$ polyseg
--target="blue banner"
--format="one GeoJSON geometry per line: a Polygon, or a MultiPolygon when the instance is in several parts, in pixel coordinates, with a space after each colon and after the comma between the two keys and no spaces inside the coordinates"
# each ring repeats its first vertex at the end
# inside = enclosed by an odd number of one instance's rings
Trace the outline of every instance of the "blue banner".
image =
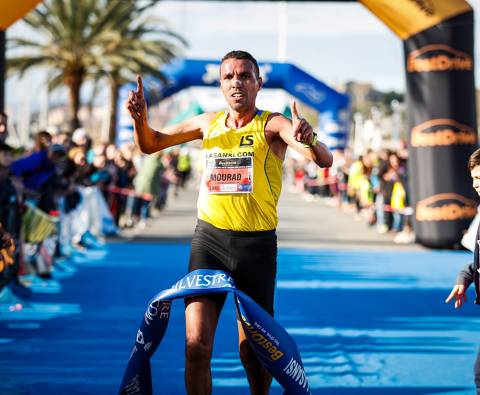
{"type": "MultiPolygon", "coordinates": [[[[306,104],[320,112],[344,109],[348,107],[349,101],[348,96],[338,92],[299,68],[293,64],[270,62],[259,62],[260,73],[264,83],[263,88],[270,88],[283,89],[306,104]]],[[[164,66],[162,70],[167,82],[162,86],[160,82],[160,97],[165,98],[183,89],[193,86],[219,86],[219,71],[220,61],[213,61],[189,59],[181,59],[164,66]]]]}
{"type": "MultiPolygon", "coordinates": [[[[340,117],[337,113],[345,112],[349,106],[348,96],[333,89],[293,64],[270,62],[259,62],[260,73],[264,83],[263,88],[283,89],[320,113],[327,112],[334,115],[330,117],[332,123],[340,117]]],[[[161,70],[166,80],[165,84],[158,80],[148,79],[144,81],[145,91],[154,90],[157,101],[168,97],[184,89],[194,86],[204,86],[219,87],[219,71],[220,61],[189,59],[179,59],[164,66],[161,70]]],[[[127,84],[122,87],[120,91],[118,114],[119,114],[117,140],[117,145],[121,145],[121,143],[133,141],[133,130],[130,117],[124,105],[129,89],[135,89],[135,84],[127,84]]],[[[334,147],[345,148],[344,138],[333,142],[334,147]]],[[[348,126],[340,124],[335,127],[348,131],[348,126]]],[[[153,97],[151,103],[155,104],[153,97]]]]}
{"type": "Polygon", "coordinates": [[[224,292],[233,292],[237,312],[250,345],[260,361],[285,390],[284,395],[311,395],[308,382],[296,343],[291,337],[272,317],[247,295],[235,287],[234,281],[226,272],[215,270],[197,270],[188,274],[176,283],[169,289],[162,291],[149,302],[148,307],[138,329],[135,342],[124,374],[119,393],[144,395],[153,393],[150,363],[150,359],[160,343],[167,329],[172,301],[174,299],[224,292]]]}

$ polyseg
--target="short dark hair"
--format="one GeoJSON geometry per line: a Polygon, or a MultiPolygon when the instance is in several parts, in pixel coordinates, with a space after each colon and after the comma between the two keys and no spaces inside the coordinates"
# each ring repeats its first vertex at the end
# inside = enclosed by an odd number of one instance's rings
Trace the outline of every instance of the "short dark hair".
{"type": "Polygon", "coordinates": [[[36,135],[37,138],[41,138],[42,137],[48,139],[50,142],[52,138],[52,137],[50,133],[45,130],[40,130],[36,135]]]}
{"type": "Polygon", "coordinates": [[[255,58],[249,53],[245,51],[241,50],[236,50],[228,52],[226,55],[224,55],[221,61],[221,63],[228,59],[242,59],[250,61],[254,66],[254,67],[257,77],[259,77],[260,73],[258,64],[255,58]]]}
{"type": "Polygon", "coordinates": [[[479,148],[470,155],[468,162],[468,167],[469,171],[472,171],[476,166],[480,165],[480,148],[479,148]]]}

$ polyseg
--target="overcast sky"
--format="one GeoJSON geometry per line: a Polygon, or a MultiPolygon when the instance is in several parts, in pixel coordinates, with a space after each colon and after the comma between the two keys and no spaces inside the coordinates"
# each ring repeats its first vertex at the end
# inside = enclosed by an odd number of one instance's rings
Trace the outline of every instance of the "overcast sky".
{"type": "MultiPolygon", "coordinates": [[[[384,24],[361,4],[354,2],[349,3],[329,2],[312,3],[244,2],[160,1],[151,14],[163,19],[171,29],[183,35],[190,44],[184,55],[188,57],[206,59],[218,59],[231,49],[244,49],[251,52],[259,61],[277,61],[283,53],[287,62],[294,63],[325,83],[333,85],[351,80],[373,83],[376,88],[383,91],[392,90],[405,91],[402,42],[384,24]],[[285,39],[281,39],[283,31],[285,39]]],[[[23,81],[11,80],[7,83],[7,106],[13,107],[20,101],[25,99],[25,91],[38,91],[42,80],[36,75],[26,76],[23,81]]],[[[479,62],[480,28],[477,23],[475,34],[476,42],[476,85],[480,86],[479,62]]],[[[8,36],[18,36],[26,33],[19,22],[6,31],[8,36]]],[[[476,12],[480,15],[480,0],[468,0],[476,12]]]]}

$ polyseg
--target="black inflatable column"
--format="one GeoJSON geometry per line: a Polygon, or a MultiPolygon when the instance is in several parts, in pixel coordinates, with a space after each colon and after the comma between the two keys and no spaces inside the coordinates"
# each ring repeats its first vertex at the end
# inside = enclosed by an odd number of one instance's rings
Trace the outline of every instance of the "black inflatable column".
{"type": "Polygon", "coordinates": [[[407,83],[408,125],[410,132],[409,184],[414,205],[414,226],[418,243],[435,248],[452,247],[459,243],[463,233],[476,213],[476,204],[467,165],[469,155],[477,148],[477,139],[474,73],[473,12],[471,11],[443,21],[406,39],[404,43],[407,83]]]}

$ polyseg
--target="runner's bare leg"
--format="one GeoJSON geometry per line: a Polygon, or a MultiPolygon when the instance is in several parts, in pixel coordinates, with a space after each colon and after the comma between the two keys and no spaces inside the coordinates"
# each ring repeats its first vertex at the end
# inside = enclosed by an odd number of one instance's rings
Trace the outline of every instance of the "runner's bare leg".
{"type": "Polygon", "coordinates": [[[272,381],[272,376],[263,366],[257,358],[250,346],[243,329],[241,322],[237,320],[239,339],[239,346],[240,358],[244,367],[249,383],[251,395],[268,395],[270,386],[272,381]]]}
{"type": "Polygon", "coordinates": [[[212,391],[212,383],[210,364],[213,346],[215,332],[221,310],[216,302],[210,298],[206,297],[194,297],[187,299],[185,311],[186,325],[186,359],[185,378],[187,394],[192,395],[210,395],[212,391]]]}

